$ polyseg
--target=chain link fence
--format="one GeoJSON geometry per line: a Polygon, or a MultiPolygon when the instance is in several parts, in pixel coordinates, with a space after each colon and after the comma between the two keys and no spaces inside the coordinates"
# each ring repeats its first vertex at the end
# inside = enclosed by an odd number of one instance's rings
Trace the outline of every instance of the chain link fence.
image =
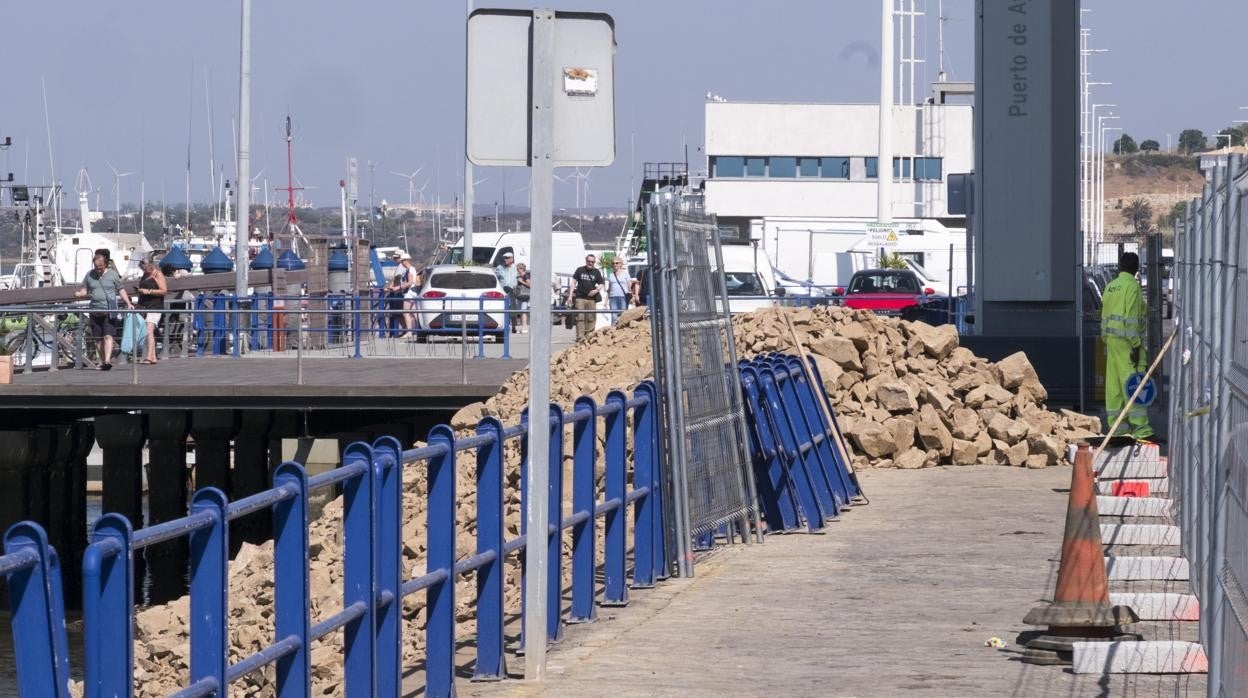
{"type": "Polygon", "coordinates": [[[757,508],[748,450],[748,439],[716,220],[700,210],[695,199],[683,200],[673,191],[654,196],[646,211],[648,236],[652,244],[649,269],[655,284],[653,303],[655,375],[663,395],[664,447],[670,467],[674,517],[673,535],[681,576],[692,573],[692,540],[726,525],[736,527],[747,540],[751,516],[758,532],[757,508]]]}
{"type": "Polygon", "coordinates": [[[1234,154],[1226,164],[1213,169],[1202,196],[1188,204],[1185,217],[1176,220],[1174,298],[1176,345],[1168,360],[1171,379],[1169,477],[1177,521],[1182,529],[1182,551],[1190,565],[1190,584],[1201,605],[1200,637],[1210,661],[1209,692],[1211,696],[1248,696],[1248,523],[1248,278],[1248,245],[1241,244],[1248,230],[1248,164],[1234,154]]]}

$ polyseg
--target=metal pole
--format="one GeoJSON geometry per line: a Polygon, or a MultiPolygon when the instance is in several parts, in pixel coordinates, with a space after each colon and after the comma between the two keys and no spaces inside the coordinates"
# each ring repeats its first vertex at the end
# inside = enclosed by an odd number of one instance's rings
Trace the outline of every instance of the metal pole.
{"type": "MultiPolygon", "coordinates": [[[[464,204],[463,237],[464,259],[469,265],[473,262],[473,214],[474,200],[473,183],[474,171],[472,163],[467,157],[467,110],[465,110],[465,117],[464,204]]],[[[466,18],[472,14],[474,4],[473,0],[466,0],[466,18]]],[[[467,40],[465,46],[465,61],[467,61],[467,40]]],[[[464,98],[467,100],[467,93],[464,98]]]]}
{"type": "Polygon", "coordinates": [[[546,535],[548,515],[549,464],[545,462],[549,451],[551,301],[554,145],[553,107],[556,66],[554,62],[555,14],[550,10],[537,10],[533,12],[531,70],[531,200],[531,276],[536,282],[531,289],[530,342],[530,382],[528,436],[530,466],[525,494],[527,532],[525,563],[525,680],[542,681],[546,673],[548,556],[546,535]]]}
{"type": "Polygon", "coordinates": [[[241,21],[240,100],[239,142],[237,171],[238,175],[238,218],[236,228],[235,263],[236,280],[235,295],[241,299],[246,295],[247,287],[250,194],[251,181],[250,172],[250,90],[251,28],[250,24],[251,0],[242,0],[241,21]]]}
{"type": "MultiPolygon", "coordinates": [[[[303,385],[303,333],[301,312],[299,312],[300,309],[297,305],[295,314],[297,329],[297,385],[303,385]]],[[[296,299],[296,304],[301,303],[300,299],[296,299]]]]}
{"type": "MultiPolygon", "coordinates": [[[[132,343],[132,351],[130,355],[130,360],[132,367],[132,375],[131,380],[133,385],[137,385],[139,383],[138,368],[139,363],[137,354],[139,350],[137,343],[132,343]]],[[[128,311],[125,316],[127,320],[135,314],[128,311]]]]}
{"type": "Polygon", "coordinates": [[[892,223],[891,197],[893,148],[892,142],[893,67],[893,0],[881,0],[882,11],[880,96],[877,171],[878,198],[877,203],[877,218],[880,223],[892,223]]]}

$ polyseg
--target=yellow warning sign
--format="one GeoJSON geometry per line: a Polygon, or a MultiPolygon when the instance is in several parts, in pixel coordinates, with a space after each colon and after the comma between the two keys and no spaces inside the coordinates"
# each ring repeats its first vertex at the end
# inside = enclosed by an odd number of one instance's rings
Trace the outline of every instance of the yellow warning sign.
{"type": "Polygon", "coordinates": [[[868,245],[873,248],[895,248],[899,246],[900,239],[898,225],[890,223],[869,223],[866,227],[866,235],[868,245]]]}

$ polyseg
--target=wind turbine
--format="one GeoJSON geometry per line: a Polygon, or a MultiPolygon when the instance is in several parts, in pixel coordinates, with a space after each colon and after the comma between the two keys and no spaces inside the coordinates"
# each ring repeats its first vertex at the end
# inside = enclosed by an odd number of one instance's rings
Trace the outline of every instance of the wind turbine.
{"type": "Polygon", "coordinates": [[[115,202],[116,232],[121,233],[121,217],[119,187],[120,180],[125,177],[136,173],[132,171],[124,172],[119,172],[110,162],[106,161],[107,165],[113,173],[115,178],[113,190],[114,190],[115,202]]]}
{"type": "Polygon", "coordinates": [[[410,174],[396,171],[392,171],[391,173],[402,178],[407,179],[408,183],[409,209],[413,207],[415,190],[414,179],[420,174],[423,169],[423,165],[412,172],[410,174]]]}

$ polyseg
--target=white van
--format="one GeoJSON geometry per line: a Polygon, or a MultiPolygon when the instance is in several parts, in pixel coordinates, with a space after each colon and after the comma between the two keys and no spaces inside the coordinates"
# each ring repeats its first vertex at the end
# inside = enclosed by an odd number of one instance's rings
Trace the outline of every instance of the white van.
{"type": "MultiPolygon", "coordinates": [[[[771,306],[777,297],[776,283],[771,260],[765,250],[750,245],[724,244],[721,248],[730,313],[743,313],[771,306]]],[[[714,263],[714,251],[712,247],[709,252],[714,263]]]]}
{"type": "MultiPolygon", "coordinates": [[[[478,231],[473,233],[473,264],[482,266],[495,267],[501,265],[504,253],[510,252],[514,254],[516,263],[523,263],[531,269],[531,234],[526,231],[484,232],[478,231]]],[[[582,235],[578,232],[555,231],[552,235],[552,274],[568,276],[577,268],[583,265],[587,250],[582,235]]],[[[462,236],[450,250],[443,263],[462,264],[464,255],[462,236]]]]}

